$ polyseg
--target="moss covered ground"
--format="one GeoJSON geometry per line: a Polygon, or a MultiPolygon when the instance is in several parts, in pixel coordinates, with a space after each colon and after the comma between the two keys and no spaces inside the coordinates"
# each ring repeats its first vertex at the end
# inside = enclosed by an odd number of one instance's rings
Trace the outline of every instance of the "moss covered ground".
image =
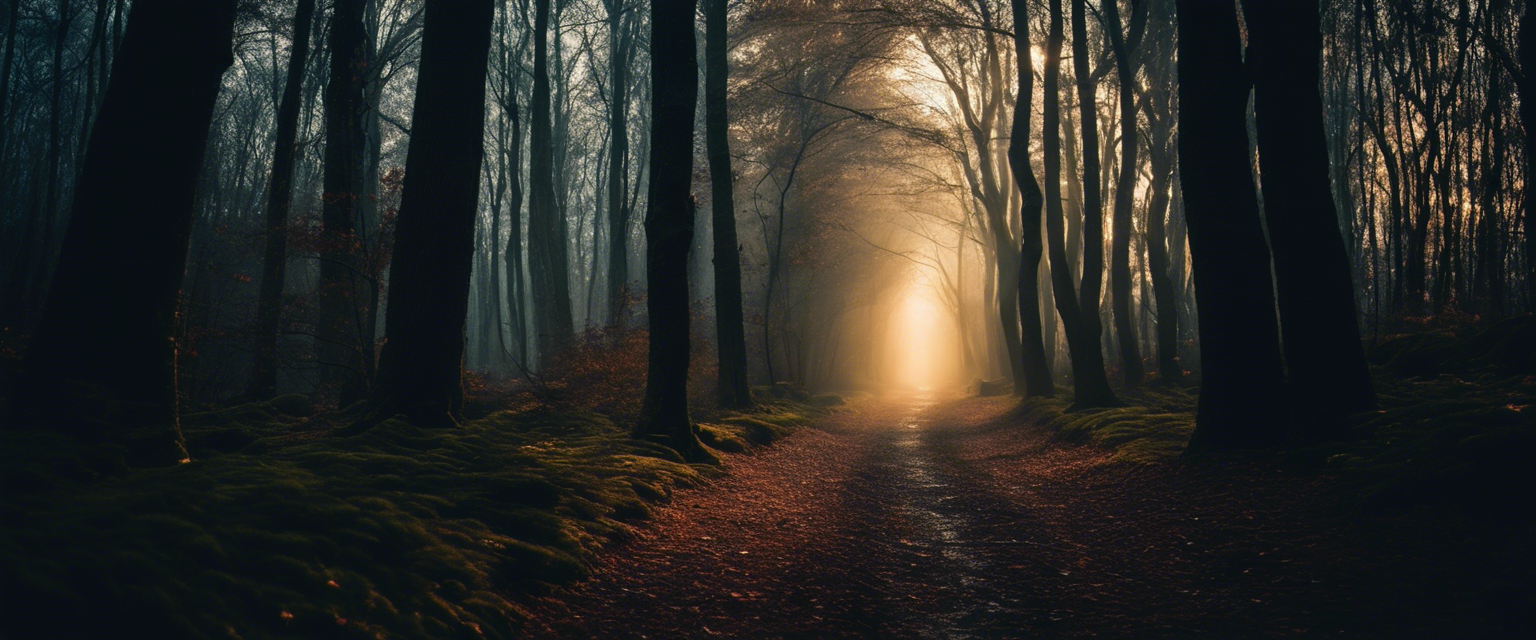
{"type": "MultiPolygon", "coordinates": [[[[1387,337],[1369,351],[1380,409],[1348,418],[1348,438],[1342,441],[1287,449],[1276,455],[1276,463],[1338,475],[1342,487],[1352,490],[1365,510],[1401,510],[1428,504],[1454,507],[1470,515],[1528,523],[1536,513],[1536,418],[1536,317],[1523,316],[1486,326],[1387,337]]],[[[1024,419],[1045,423],[1060,441],[1112,449],[1115,458],[1145,464],[1177,460],[1193,428],[1198,387],[1155,382],[1119,393],[1126,407],[1067,412],[1070,398],[1029,399],[1020,406],[1024,419]]],[[[1306,419],[1304,407],[1297,407],[1298,419],[1306,419]]]]}
{"type": "MultiPolygon", "coordinates": [[[[85,450],[62,435],[0,432],[0,608],[0,637],[312,638],[491,638],[518,636],[519,596],[583,576],[600,548],[629,536],[634,526],[678,491],[719,475],[716,467],[683,464],[672,450],[629,438],[628,429],[600,412],[535,406],[491,412],[453,429],[421,429],[396,418],[352,438],[329,434],[347,415],[314,414],[307,397],[288,396],[186,416],[183,427],[194,462],[166,469],[127,469],[109,446],[85,450]]],[[[718,450],[738,453],[784,436],[823,411],[808,402],[768,397],[751,413],[699,412],[703,440],[718,450]]]]}

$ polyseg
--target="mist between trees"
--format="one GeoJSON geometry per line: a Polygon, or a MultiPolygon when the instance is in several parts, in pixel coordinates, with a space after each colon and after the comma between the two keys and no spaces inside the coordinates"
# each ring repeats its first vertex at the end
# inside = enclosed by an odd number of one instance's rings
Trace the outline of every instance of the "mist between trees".
{"type": "MultiPolygon", "coordinates": [[[[1530,313],[1536,278],[1530,197],[1533,33],[1525,3],[1505,0],[1134,0],[795,1],[481,0],[8,1],[0,82],[0,306],[12,368],[27,386],[12,411],[77,394],[108,424],[127,411],[152,432],[182,410],[299,391],[343,407],[365,400],[376,418],[398,411],[450,422],[462,414],[461,370],[532,382],[575,346],[649,328],[651,388],[638,421],[690,448],[683,385],[705,386],[726,407],[751,403],[749,384],[842,388],[971,385],[1045,396],[1069,388],[1078,407],[1117,405],[1115,388],[1202,375],[1198,447],[1274,442],[1284,436],[1280,407],[1290,397],[1327,417],[1374,406],[1361,343],[1408,330],[1530,313]],[[717,377],[688,376],[689,349],[718,355],[717,377]]],[[[179,455],[145,435],[150,459],[179,455]]]]}

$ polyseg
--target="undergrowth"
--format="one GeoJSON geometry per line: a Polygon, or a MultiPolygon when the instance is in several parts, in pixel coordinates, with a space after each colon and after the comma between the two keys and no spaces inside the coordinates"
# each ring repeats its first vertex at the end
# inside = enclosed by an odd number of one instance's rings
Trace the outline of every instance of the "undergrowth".
{"type": "MultiPolygon", "coordinates": [[[[1427,504],[1451,505],[1471,515],[1502,521],[1529,522],[1536,513],[1536,466],[1530,463],[1536,452],[1536,317],[1526,315],[1490,325],[1390,337],[1369,351],[1380,410],[1348,417],[1348,438],[1337,442],[1290,448],[1277,454],[1276,461],[1288,466],[1317,469],[1338,475],[1344,488],[1353,492],[1363,509],[1375,511],[1401,510],[1427,504]]],[[[1155,383],[1119,392],[1127,407],[1067,412],[1067,399],[1028,399],[1021,404],[1022,419],[1046,425],[1059,441],[1092,445],[1112,450],[1116,459],[1141,463],[1171,462],[1181,454],[1193,428],[1198,389],[1155,383]]],[[[1297,407],[1298,419],[1305,419],[1305,407],[1297,407]]]]}
{"type": "MultiPolygon", "coordinates": [[[[312,416],[307,398],[288,396],[185,417],[183,427],[195,461],[170,469],[129,470],[109,446],[86,450],[61,435],[0,432],[0,593],[5,593],[0,636],[274,638],[278,637],[376,638],[517,637],[520,614],[516,596],[584,576],[600,547],[630,535],[633,526],[683,487],[693,486],[720,473],[715,467],[685,464],[669,449],[630,438],[627,430],[599,412],[540,408],[494,412],[454,429],[423,430],[396,418],[350,439],[331,436],[328,418],[312,416]]],[[[702,415],[706,443],[726,451],[742,451],[785,435],[820,411],[809,404],[767,397],[752,414],[717,412],[702,415]]]]}

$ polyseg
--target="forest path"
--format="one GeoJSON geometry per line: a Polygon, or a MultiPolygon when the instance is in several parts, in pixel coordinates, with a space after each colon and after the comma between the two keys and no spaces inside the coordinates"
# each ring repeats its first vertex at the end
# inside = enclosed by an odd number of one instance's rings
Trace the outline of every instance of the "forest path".
{"type": "Polygon", "coordinates": [[[1103,636],[1118,637],[1257,637],[1457,629],[1488,611],[1448,611],[1447,593],[1467,577],[1401,550],[1455,544],[1405,523],[1352,521],[1320,478],[1293,478],[1277,470],[1137,465],[1112,461],[1102,450],[1054,445],[1042,429],[1012,419],[1013,399],[938,400],[927,395],[867,400],[752,456],[729,456],[729,476],[703,490],[683,492],[630,542],[610,552],[593,577],[533,603],[533,637],[605,638],[748,637],[874,637],[929,638],[1103,636]]]}

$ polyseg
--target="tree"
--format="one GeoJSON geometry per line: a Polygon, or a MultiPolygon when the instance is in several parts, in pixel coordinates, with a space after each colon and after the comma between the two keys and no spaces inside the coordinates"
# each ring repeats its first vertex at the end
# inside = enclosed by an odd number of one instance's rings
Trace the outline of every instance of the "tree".
{"type": "Polygon", "coordinates": [[[254,336],[253,370],[247,394],[254,398],[268,398],[275,394],[277,374],[277,345],[287,258],[287,226],[292,197],[296,139],[312,20],[315,4],[314,0],[298,0],[293,25],[293,34],[285,85],[277,115],[277,127],[271,176],[265,213],[266,227],[263,265],[254,336]]]}
{"type": "Polygon", "coordinates": [[[412,120],[412,142],[408,156],[390,280],[390,298],[385,317],[386,339],[370,397],[370,414],[361,427],[401,412],[422,425],[452,425],[459,416],[463,393],[461,380],[465,325],[474,254],[474,239],[484,138],[485,90],[494,8],[493,0],[428,0],[425,10],[421,60],[412,120]]]}
{"type": "MultiPolygon", "coordinates": [[[[1536,11],[1527,6],[1520,22],[1518,53],[1521,73],[1519,83],[1521,120],[1524,130],[1524,143],[1525,159],[1523,181],[1527,188],[1536,181],[1536,28],[1531,17],[1536,11]]],[[[1526,242],[1527,290],[1527,300],[1536,303],[1536,198],[1528,193],[1524,199],[1524,233],[1526,242]]]]}
{"type": "Polygon", "coordinates": [[[323,245],[320,256],[319,317],[316,323],[316,355],[324,383],[336,387],[339,406],[347,406],[361,397],[372,372],[373,344],[362,344],[364,315],[359,311],[356,284],[359,266],[355,259],[358,200],[364,192],[363,175],[364,130],[361,115],[367,61],[365,51],[364,11],[367,0],[335,0],[329,36],[330,64],[324,102],[326,136],[322,214],[323,245]]]}
{"type": "Polygon", "coordinates": [[[151,465],[171,464],[188,459],[178,424],[175,328],[198,174],[223,73],[232,63],[234,0],[167,0],[135,3],[75,189],[73,211],[39,328],[26,356],[24,376],[13,399],[14,425],[63,425],[85,439],[125,444],[129,463],[151,465]],[[112,310],[111,322],[100,322],[102,309],[112,310]]]}
{"type": "Polygon", "coordinates": [[[729,149],[727,108],[729,63],[727,57],[727,0],[704,0],[706,31],[705,53],[706,75],[706,140],[711,178],[712,223],[714,238],[714,278],[719,368],[719,400],[722,407],[743,408],[752,404],[748,381],[739,248],[737,236],[734,196],[734,180],[729,149]]]}
{"type": "Polygon", "coordinates": [[[566,243],[566,228],[555,194],[548,49],[550,0],[535,0],[535,53],[530,122],[529,252],[536,334],[542,363],[573,339],[573,326],[566,243]]]}
{"type": "Polygon", "coordinates": [[[1245,117],[1249,87],[1242,64],[1235,3],[1218,0],[1178,0],[1179,159],[1198,311],[1202,381],[1190,451],[1276,444],[1284,437],[1281,396],[1283,380],[1269,253],[1260,223],[1258,201],[1250,170],[1245,117]]]}
{"type": "Polygon", "coordinates": [[[688,261],[694,227],[695,203],[692,196],[693,147],[698,77],[693,0],[653,0],[651,7],[652,121],[651,125],[650,170],[646,217],[649,342],[648,371],[645,395],[635,436],[661,440],[690,462],[706,461],[712,458],[699,441],[697,431],[688,414],[686,386],[690,359],[688,261]]]}
{"type": "Polygon", "coordinates": [[[1043,63],[1045,67],[1042,78],[1044,94],[1043,123],[1043,177],[1046,217],[1046,230],[1054,299],[1067,341],[1072,363],[1074,387],[1074,408],[1113,406],[1118,404],[1105,375],[1097,331],[1089,331],[1072,273],[1073,261],[1069,258],[1064,237],[1064,216],[1061,194],[1061,120],[1059,87],[1061,46],[1064,38],[1061,0],[1049,0],[1049,30],[1043,63]]]}
{"type": "Polygon", "coordinates": [[[1290,389],[1311,418],[1297,423],[1312,438],[1338,437],[1341,424],[1332,418],[1375,408],[1375,397],[1357,326],[1357,311],[1349,256],[1341,236],[1331,186],[1320,89],[1322,38],[1317,2],[1245,0],[1255,92],[1254,108],[1264,200],[1264,217],[1272,250],[1285,358],[1290,389]]]}
{"type": "Polygon", "coordinates": [[[628,125],[630,66],[635,47],[636,22],[629,0],[603,0],[609,29],[609,109],[608,114],[610,134],[607,183],[608,211],[608,257],[609,263],[607,285],[609,322],[617,324],[623,321],[628,293],[628,253],[631,207],[627,199],[629,191],[628,182],[629,134],[628,125]]]}
{"type": "Polygon", "coordinates": [[[1171,263],[1175,259],[1183,263],[1183,241],[1171,248],[1167,226],[1175,150],[1171,139],[1174,126],[1172,109],[1173,79],[1172,75],[1174,16],[1170,0],[1156,0],[1149,9],[1150,18],[1149,53],[1147,65],[1149,90],[1144,101],[1148,126],[1148,157],[1151,174],[1150,197],[1146,213],[1147,264],[1155,302],[1159,376],[1164,380],[1178,380],[1184,373],[1178,354],[1180,295],[1176,290],[1171,263]]]}
{"type": "Polygon", "coordinates": [[[1137,166],[1137,98],[1135,88],[1135,69],[1131,57],[1133,51],[1122,34],[1118,0],[1103,0],[1103,26],[1109,37],[1117,71],[1121,130],[1121,154],[1118,177],[1116,182],[1112,222],[1113,242],[1111,260],[1111,291],[1116,337],[1118,341],[1123,378],[1127,386],[1134,386],[1140,383],[1145,375],[1138,344],[1131,301],[1130,237],[1132,233],[1132,213],[1137,166]]]}
{"type": "Polygon", "coordinates": [[[1008,155],[1010,166],[1022,196],[1021,215],[1022,227],[1018,289],[1018,300],[1023,352],[1023,374],[1015,383],[1015,392],[1030,397],[1052,396],[1054,392],[1043,336],[1039,289],[1039,264],[1044,250],[1041,237],[1043,196],[1030,159],[1030,121],[1032,112],[1034,67],[1031,54],[1029,16],[1025,0],[1012,0],[1018,85],[1008,155]]]}

